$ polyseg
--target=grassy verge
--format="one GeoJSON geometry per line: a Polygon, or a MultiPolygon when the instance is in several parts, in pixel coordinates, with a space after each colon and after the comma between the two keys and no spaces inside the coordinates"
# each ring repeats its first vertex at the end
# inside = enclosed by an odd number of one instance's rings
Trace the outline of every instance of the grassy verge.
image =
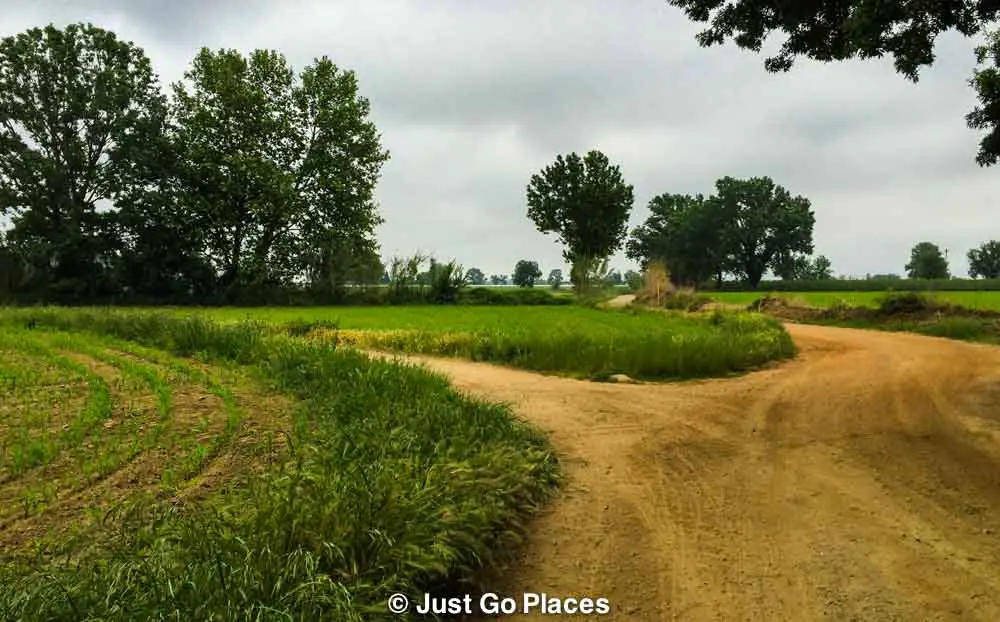
{"type": "Polygon", "coordinates": [[[794,343],[777,321],[757,314],[704,314],[670,313],[632,309],[606,310],[573,306],[567,307],[445,307],[271,309],[211,309],[200,312],[224,320],[249,319],[284,326],[291,334],[304,335],[316,327],[336,327],[322,332],[346,345],[400,352],[461,357],[479,361],[488,361],[532,370],[598,379],[621,373],[639,379],[672,379],[717,376],[751,369],[768,362],[795,355],[794,343]]]}
{"type": "Polygon", "coordinates": [[[987,309],[970,308],[948,302],[939,296],[913,292],[887,294],[861,305],[854,305],[842,302],[825,307],[806,306],[784,297],[766,297],[757,300],[753,305],[774,316],[795,321],[834,326],[901,332],[911,332],[938,337],[987,343],[1000,344],[1000,312],[987,309]]]}
{"type": "Polygon", "coordinates": [[[777,322],[761,316],[746,314],[719,314],[711,316],[687,316],[635,311],[596,311],[608,321],[601,330],[582,330],[572,326],[499,327],[460,332],[408,330],[394,331],[339,331],[336,335],[341,342],[362,347],[400,352],[451,356],[498,363],[536,371],[568,374],[599,379],[622,373],[637,379],[666,379],[717,376],[751,369],[773,360],[793,356],[795,349],[790,337],[777,322]]]}
{"type": "Polygon", "coordinates": [[[0,311],[5,327],[30,323],[38,330],[98,335],[207,361],[246,364],[260,381],[299,400],[287,443],[293,459],[191,509],[146,500],[120,506],[113,523],[121,528],[100,548],[41,551],[32,556],[6,555],[0,570],[0,619],[39,620],[359,620],[404,619],[386,612],[386,597],[395,591],[416,595],[471,576],[497,559],[523,532],[525,518],[551,494],[558,479],[558,466],[542,434],[518,421],[508,409],[455,394],[444,378],[419,369],[285,336],[251,322],[223,326],[199,317],[176,318],[132,313],[41,310],[0,311]]]}
{"type": "MultiPolygon", "coordinates": [[[[797,304],[825,308],[843,305],[876,309],[887,295],[907,294],[906,289],[893,292],[889,290],[875,291],[773,291],[763,289],[757,292],[723,292],[707,291],[702,293],[720,302],[730,304],[749,305],[764,295],[782,298],[797,304]]],[[[932,291],[920,293],[928,300],[943,304],[957,305],[968,309],[1000,311],[1000,291],[932,291]]]]}

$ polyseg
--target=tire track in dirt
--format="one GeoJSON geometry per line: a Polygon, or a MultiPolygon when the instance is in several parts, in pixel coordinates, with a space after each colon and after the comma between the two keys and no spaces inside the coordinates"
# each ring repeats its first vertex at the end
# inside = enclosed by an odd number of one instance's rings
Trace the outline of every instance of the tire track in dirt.
{"type": "Polygon", "coordinates": [[[412,357],[449,376],[461,391],[513,404],[520,415],[546,430],[565,461],[569,481],[564,495],[536,520],[521,557],[507,568],[497,593],[546,592],[551,595],[609,597],[614,620],[1000,620],[1000,348],[919,336],[789,324],[802,353],[795,361],[733,379],[638,385],[611,385],[544,376],[480,363],[412,357]]]}

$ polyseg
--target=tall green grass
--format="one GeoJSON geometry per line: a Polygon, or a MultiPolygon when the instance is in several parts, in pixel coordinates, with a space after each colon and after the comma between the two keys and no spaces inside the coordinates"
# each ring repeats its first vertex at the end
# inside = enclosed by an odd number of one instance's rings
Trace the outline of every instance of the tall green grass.
{"type": "MultiPolygon", "coordinates": [[[[500,363],[533,370],[599,378],[616,372],[647,379],[684,378],[720,375],[752,368],[770,361],[795,355],[793,342],[778,322],[763,316],[744,314],[713,314],[695,315],[633,309],[608,310],[579,307],[415,307],[278,309],[205,309],[196,314],[231,321],[244,319],[282,325],[289,334],[304,335],[313,327],[338,327],[340,338],[365,347],[415,353],[447,355],[500,363]]],[[[191,311],[172,311],[186,316],[191,311]]]]}
{"type": "Polygon", "coordinates": [[[238,361],[253,367],[261,381],[301,400],[287,441],[295,460],[192,512],[148,503],[121,507],[115,522],[121,528],[109,545],[90,549],[71,541],[54,555],[6,559],[0,569],[0,620],[336,620],[345,621],[407,619],[387,614],[385,599],[394,591],[417,594],[472,577],[478,569],[496,562],[524,532],[524,518],[550,495],[558,481],[558,465],[544,437],[503,407],[464,397],[451,389],[444,378],[420,369],[278,334],[252,322],[224,326],[199,317],[173,318],[162,315],[44,310],[0,311],[0,323],[17,324],[33,319],[41,330],[83,331],[128,340],[181,355],[199,354],[207,360],[238,361]]]}
{"type": "Polygon", "coordinates": [[[454,356],[499,363],[537,371],[563,373],[598,378],[620,373],[644,379],[689,378],[721,375],[751,369],[770,361],[795,355],[795,347],[789,335],[777,321],[760,315],[721,313],[700,316],[623,310],[619,311],[592,311],[605,323],[599,326],[594,318],[590,326],[527,324],[521,327],[505,326],[458,332],[416,330],[340,332],[340,338],[363,347],[404,352],[454,356]]]}
{"type": "MultiPolygon", "coordinates": [[[[890,290],[872,291],[771,291],[762,288],[759,292],[704,292],[720,302],[732,304],[748,305],[767,293],[777,296],[801,301],[812,306],[827,308],[839,304],[872,308],[876,308],[890,290]]],[[[929,291],[926,295],[932,299],[945,303],[960,305],[971,309],[1000,310],[1000,291],[929,291]]],[[[902,292],[907,290],[899,289],[895,291],[902,292]]]]}
{"type": "MultiPolygon", "coordinates": [[[[969,291],[996,292],[1000,291],[1000,279],[973,279],[961,278],[939,279],[877,278],[869,279],[829,279],[812,281],[808,280],[762,280],[755,289],[743,283],[726,282],[723,286],[723,291],[786,292],[884,292],[889,290],[902,291],[920,291],[965,292],[969,291]]],[[[706,283],[704,289],[709,290],[715,289],[714,283],[706,283]]]]}

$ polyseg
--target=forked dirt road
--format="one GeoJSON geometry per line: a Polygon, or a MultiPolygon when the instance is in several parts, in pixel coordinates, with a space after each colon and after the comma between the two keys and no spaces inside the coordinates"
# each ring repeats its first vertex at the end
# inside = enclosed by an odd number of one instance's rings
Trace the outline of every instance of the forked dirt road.
{"type": "Polygon", "coordinates": [[[788,326],[802,353],[797,360],[739,378],[654,385],[613,385],[572,380],[454,360],[423,359],[469,393],[512,403],[520,415],[546,430],[565,461],[569,479],[566,492],[535,521],[523,555],[506,573],[497,593],[545,592],[551,595],[607,597],[613,609],[603,620],[979,620],[1000,621],[1000,349],[918,336],[799,325],[788,326]]]}

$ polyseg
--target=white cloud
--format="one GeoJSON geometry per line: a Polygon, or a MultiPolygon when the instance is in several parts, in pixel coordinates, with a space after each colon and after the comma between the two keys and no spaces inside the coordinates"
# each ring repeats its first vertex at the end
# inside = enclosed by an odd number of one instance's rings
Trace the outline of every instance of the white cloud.
{"type": "Polygon", "coordinates": [[[379,234],[386,254],[428,250],[488,272],[510,272],[518,258],[537,259],[545,272],[562,264],[560,247],[527,221],[523,192],[530,176],[561,153],[603,148],[636,187],[635,225],[643,219],[647,200],[660,192],[709,193],[718,177],[768,175],[794,193],[810,197],[817,215],[816,245],[840,273],[900,272],[912,245],[926,239],[950,249],[954,272],[965,273],[965,252],[985,239],[1000,238],[993,206],[1000,204],[999,172],[980,169],[973,160],[978,136],[966,128],[963,117],[975,102],[966,82],[973,66],[972,43],[955,35],[941,38],[937,63],[914,85],[894,72],[890,60],[825,65],[800,61],[790,74],[771,75],[763,70],[763,57],[729,47],[701,49],[693,39],[699,28],[660,0],[610,4],[596,0],[511,0],[501,3],[436,0],[254,2],[37,1],[30,4],[3,2],[3,35],[48,22],[92,21],[144,46],[165,82],[177,80],[199,47],[277,48],[299,68],[321,54],[356,72],[393,159],[386,166],[378,195],[386,221],[379,234]]]}

